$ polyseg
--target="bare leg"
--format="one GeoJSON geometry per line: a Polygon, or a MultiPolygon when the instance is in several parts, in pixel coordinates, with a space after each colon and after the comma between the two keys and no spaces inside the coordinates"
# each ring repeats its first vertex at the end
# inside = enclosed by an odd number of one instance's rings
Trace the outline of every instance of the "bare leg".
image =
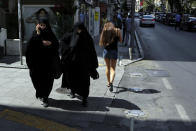
{"type": "Polygon", "coordinates": [[[105,60],[106,66],[106,73],[108,84],[110,83],[110,59],[106,58],[103,60],[105,60]]]}
{"type": "Polygon", "coordinates": [[[110,62],[111,66],[110,67],[110,83],[113,83],[115,76],[115,72],[116,64],[117,60],[111,59],[110,62]]]}

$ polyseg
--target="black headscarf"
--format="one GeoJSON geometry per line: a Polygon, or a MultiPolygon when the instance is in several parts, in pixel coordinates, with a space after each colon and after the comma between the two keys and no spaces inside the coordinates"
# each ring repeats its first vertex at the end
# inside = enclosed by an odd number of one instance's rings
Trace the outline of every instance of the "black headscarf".
{"type": "Polygon", "coordinates": [[[75,45],[72,43],[76,43],[76,41],[80,34],[80,37],[82,34],[82,36],[86,36],[87,38],[91,37],[87,30],[85,26],[82,22],[79,22],[77,23],[73,26],[72,32],[73,32],[70,45],[73,46],[71,45],[75,45]],[[81,32],[79,33],[78,34],[78,30],[81,30],[81,32]]]}
{"type": "Polygon", "coordinates": [[[44,19],[39,19],[38,22],[38,24],[42,24],[41,23],[46,25],[46,28],[44,29],[40,29],[40,33],[43,40],[47,40],[55,38],[55,42],[56,40],[56,38],[52,30],[49,22],[48,19],[42,18],[44,19]]]}

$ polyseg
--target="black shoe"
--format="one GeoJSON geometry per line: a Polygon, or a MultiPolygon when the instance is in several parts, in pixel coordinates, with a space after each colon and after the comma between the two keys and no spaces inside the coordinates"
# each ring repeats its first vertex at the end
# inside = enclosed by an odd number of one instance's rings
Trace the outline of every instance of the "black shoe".
{"type": "Polygon", "coordinates": [[[109,89],[111,93],[113,90],[113,84],[111,82],[110,87],[109,89]]]}
{"type": "Polygon", "coordinates": [[[69,97],[73,99],[74,97],[75,99],[75,93],[71,92],[69,95],[69,97]]]}
{"type": "Polygon", "coordinates": [[[82,103],[83,108],[84,107],[88,107],[88,105],[87,98],[83,98],[82,103]]]}
{"type": "Polygon", "coordinates": [[[48,98],[43,98],[43,103],[41,104],[45,107],[49,107],[47,106],[49,105],[48,98]]]}

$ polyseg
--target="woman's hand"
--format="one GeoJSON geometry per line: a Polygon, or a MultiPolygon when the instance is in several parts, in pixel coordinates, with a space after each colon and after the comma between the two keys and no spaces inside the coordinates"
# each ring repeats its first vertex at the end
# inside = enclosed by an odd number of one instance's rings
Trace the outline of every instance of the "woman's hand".
{"type": "Polygon", "coordinates": [[[40,35],[40,25],[38,23],[36,26],[37,35],[40,35]]]}
{"type": "Polygon", "coordinates": [[[44,46],[50,46],[52,43],[49,41],[43,40],[42,42],[44,46]]]}

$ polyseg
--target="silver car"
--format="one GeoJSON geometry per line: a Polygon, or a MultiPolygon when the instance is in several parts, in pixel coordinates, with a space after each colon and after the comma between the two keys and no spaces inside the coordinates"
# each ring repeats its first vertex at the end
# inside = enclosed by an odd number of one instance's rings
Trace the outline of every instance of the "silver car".
{"type": "Polygon", "coordinates": [[[155,17],[151,15],[143,15],[140,20],[140,26],[142,27],[144,25],[150,25],[154,27],[155,27],[155,17]]]}

